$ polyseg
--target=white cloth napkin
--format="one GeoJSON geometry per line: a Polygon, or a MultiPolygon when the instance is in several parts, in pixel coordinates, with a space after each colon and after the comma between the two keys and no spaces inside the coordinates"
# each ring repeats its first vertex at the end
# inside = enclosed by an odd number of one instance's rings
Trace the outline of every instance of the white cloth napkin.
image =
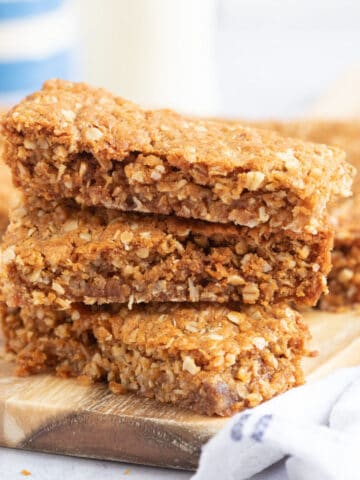
{"type": "Polygon", "coordinates": [[[246,480],[287,456],[286,471],[289,480],[360,480],[360,367],[339,370],[325,379],[296,388],[253,409],[247,410],[231,418],[224,428],[203,447],[198,470],[191,480],[246,480]]]}

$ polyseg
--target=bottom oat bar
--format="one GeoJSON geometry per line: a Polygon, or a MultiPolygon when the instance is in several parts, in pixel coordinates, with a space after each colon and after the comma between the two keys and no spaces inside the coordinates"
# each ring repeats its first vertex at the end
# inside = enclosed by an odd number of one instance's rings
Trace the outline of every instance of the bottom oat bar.
{"type": "Polygon", "coordinates": [[[16,354],[19,376],[49,371],[63,377],[75,376],[90,381],[106,380],[111,390],[116,393],[135,392],[143,396],[174,404],[207,415],[228,415],[248,407],[252,407],[292,387],[303,383],[301,360],[307,353],[305,343],[309,336],[308,330],[299,313],[286,306],[273,306],[267,309],[253,306],[239,310],[235,305],[231,307],[202,303],[194,305],[190,304],[155,304],[144,306],[135,306],[132,312],[120,304],[106,307],[86,307],[82,305],[67,311],[57,311],[49,308],[11,309],[2,306],[2,324],[8,351],[16,354]]]}

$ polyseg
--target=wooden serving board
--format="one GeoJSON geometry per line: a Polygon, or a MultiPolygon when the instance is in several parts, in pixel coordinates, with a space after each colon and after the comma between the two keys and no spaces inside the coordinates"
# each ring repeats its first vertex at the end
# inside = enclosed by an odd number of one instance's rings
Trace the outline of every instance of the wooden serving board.
{"type": "MultiPolygon", "coordinates": [[[[131,395],[118,396],[110,393],[104,385],[82,386],[75,380],[65,380],[46,375],[21,378],[13,376],[13,366],[4,360],[0,360],[0,445],[4,446],[63,454],[114,460],[184,469],[195,469],[198,460],[201,446],[223,426],[226,419],[206,417],[131,395]]],[[[311,312],[306,315],[313,335],[312,347],[320,351],[320,356],[306,360],[304,367],[309,380],[324,376],[338,367],[360,365],[360,312],[349,312],[342,314],[311,312]]]]}

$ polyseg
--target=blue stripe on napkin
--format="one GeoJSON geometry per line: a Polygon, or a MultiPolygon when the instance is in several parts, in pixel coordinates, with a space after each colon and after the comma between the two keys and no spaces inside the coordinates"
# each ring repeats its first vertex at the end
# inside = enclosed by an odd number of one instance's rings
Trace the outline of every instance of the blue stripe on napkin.
{"type": "Polygon", "coordinates": [[[71,79],[74,74],[74,60],[73,53],[69,51],[65,51],[47,58],[38,60],[27,60],[10,62],[0,62],[0,92],[9,92],[19,90],[35,90],[39,88],[44,81],[50,78],[56,77],[64,79],[71,79]]]}
{"type": "Polygon", "coordinates": [[[63,0],[0,0],[0,21],[16,19],[27,17],[29,16],[43,14],[60,7],[63,3],[63,0]]]}

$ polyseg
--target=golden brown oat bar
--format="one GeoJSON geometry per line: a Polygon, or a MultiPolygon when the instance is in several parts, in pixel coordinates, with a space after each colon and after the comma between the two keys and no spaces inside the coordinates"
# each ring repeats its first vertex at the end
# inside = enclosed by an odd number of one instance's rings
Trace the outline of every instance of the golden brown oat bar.
{"type": "Polygon", "coordinates": [[[106,380],[114,393],[133,391],[143,396],[154,398],[209,415],[229,415],[244,408],[254,406],[304,381],[300,363],[303,356],[307,354],[305,343],[309,334],[299,314],[285,306],[274,306],[270,308],[248,307],[240,311],[235,306],[231,307],[200,303],[195,305],[183,304],[156,304],[135,307],[132,311],[118,305],[108,309],[79,306],[69,311],[57,311],[47,308],[13,310],[4,308],[2,321],[8,350],[17,355],[18,374],[25,375],[41,372],[53,371],[58,375],[80,377],[94,381],[106,380]]]}
{"type": "MultiPolygon", "coordinates": [[[[271,129],[282,135],[298,138],[302,140],[332,145],[339,147],[345,151],[347,155],[347,160],[360,171],[360,119],[338,120],[312,119],[302,119],[304,120],[284,121],[266,121],[249,123],[254,127],[271,129]]],[[[360,175],[356,175],[353,186],[354,193],[360,193],[360,175]]]]}
{"type": "Polygon", "coordinates": [[[360,303],[360,195],[358,194],[333,210],[333,217],[336,227],[336,232],[334,248],[332,255],[332,268],[328,278],[329,293],[321,298],[320,303],[320,307],[325,310],[336,310],[346,308],[360,303]]]}
{"type": "Polygon", "coordinates": [[[15,196],[15,189],[12,183],[10,171],[8,167],[3,163],[1,158],[2,154],[2,141],[0,137],[0,239],[5,230],[8,223],[8,215],[9,209],[15,196]]]}
{"type": "Polygon", "coordinates": [[[80,208],[74,203],[68,204],[31,199],[12,212],[11,224],[4,238],[2,259],[8,300],[15,307],[27,304],[68,306],[73,302],[98,303],[128,303],[176,301],[206,301],[215,302],[270,303],[286,300],[302,305],[314,305],[326,287],[326,276],[330,269],[330,249],[332,245],[332,232],[324,229],[316,235],[286,231],[271,231],[264,225],[252,228],[182,219],[178,217],[145,215],[101,208],[80,208]]]}
{"type": "Polygon", "coordinates": [[[11,195],[11,182],[10,173],[7,166],[6,166],[0,161],[0,238],[5,230],[8,223],[8,207],[9,199],[11,195]]]}
{"type": "MultiPolygon", "coordinates": [[[[357,174],[354,181],[354,186],[355,197],[333,208],[332,215],[335,225],[335,242],[332,257],[333,267],[328,279],[329,294],[322,297],[319,308],[334,310],[348,308],[360,303],[360,174],[357,174]]],[[[273,129],[279,133],[317,142],[321,142],[341,147],[346,151],[348,160],[360,171],[360,120],[356,119],[346,120],[325,120],[315,119],[313,120],[301,120],[286,122],[276,121],[260,122],[255,125],[273,129]]]]}
{"type": "Polygon", "coordinates": [[[146,111],[133,104],[99,89],[92,88],[86,85],[54,80],[46,83],[41,91],[29,96],[8,113],[3,123],[4,131],[8,141],[6,159],[12,170],[16,184],[27,194],[43,196],[48,199],[73,198],[80,204],[97,205],[123,210],[165,214],[224,223],[230,222],[249,227],[265,224],[271,227],[316,233],[329,201],[350,194],[352,167],[344,161],[344,153],[338,149],[284,138],[268,131],[258,130],[224,122],[190,119],[169,111],[146,111]]]}

